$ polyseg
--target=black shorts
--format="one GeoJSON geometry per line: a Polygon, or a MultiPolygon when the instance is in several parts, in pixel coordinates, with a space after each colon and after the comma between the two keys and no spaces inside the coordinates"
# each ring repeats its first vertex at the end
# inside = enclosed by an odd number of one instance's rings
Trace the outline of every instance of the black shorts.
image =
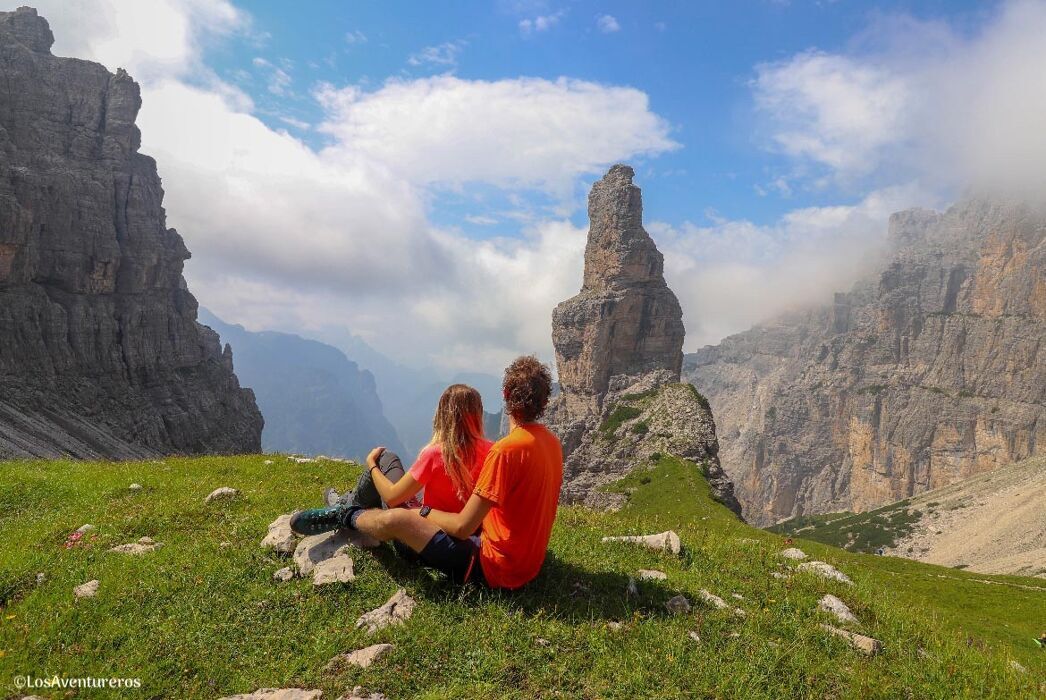
{"type": "Polygon", "coordinates": [[[430,540],[418,556],[424,565],[442,572],[457,584],[471,582],[486,585],[480,562],[480,537],[475,535],[463,540],[454,538],[441,530],[430,540]]]}

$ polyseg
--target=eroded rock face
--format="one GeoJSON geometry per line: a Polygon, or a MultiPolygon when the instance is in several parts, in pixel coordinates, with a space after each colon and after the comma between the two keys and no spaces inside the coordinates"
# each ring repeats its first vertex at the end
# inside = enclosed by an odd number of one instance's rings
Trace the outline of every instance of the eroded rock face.
{"type": "MultiPolygon", "coordinates": [[[[553,335],[561,394],[556,419],[565,424],[598,413],[614,375],[637,375],[664,369],[678,377],[682,364],[682,345],[685,333],[678,299],[668,287],[663,276],[663,257],[642,225],[641,190],[632,183],[634,171],[627,165],[615,165],[591,190],[588,203],[590,226],[585,255],[584,283],[579,294],[557,306],[553,314],[553,335]]],[[[563,446],[568,453],[574,446],[568,439],[563,446]]]]}
{"type": "Polygon", "coordinates": [[[251,391],[239,387],[228,348],[223,352],[216,334],[196,323],[197,302],[187,289],[181,270],[189,253],[177,231],[166,228],[162,189],[153,159],[139,153],[140,135],[134,123],[141,103],[138,85],[123,70],[114,75],[98,64],[50,55],[53,37],[46,21],[28,7],[0,15],[0,458],[24,457],[136,458],[172,454],[259,452],[262,421],[251,391]]]}
{"type": "Polygon", "coordinates": [[[1046,212],[1024,204],[970,197],[941,214],[917,209],[893,215],[890,225],[891,252],[880,272],[861,280],[825,307],[779,317],[687,357],[684,377],[708,397],[716,417],[722,449],[720,457],[750,520],[760,526],[805,513],[869,510],[1042,452],[1046,433],[1046,212]]]}

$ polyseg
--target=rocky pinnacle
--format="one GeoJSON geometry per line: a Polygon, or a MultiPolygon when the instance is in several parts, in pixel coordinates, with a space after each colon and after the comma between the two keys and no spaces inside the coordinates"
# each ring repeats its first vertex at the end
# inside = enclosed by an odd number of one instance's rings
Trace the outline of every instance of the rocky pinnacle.
{"type": "Polygon", "coordinates": [[[621,164],[612,167],[604,177],[593,186],[588,201],[590,228],[585,252],[583,285],[579,294],[557,306],[553,315],[553,336],[560,384],[563,391],[565,416],[577,419],[599,411],[601,398],[607,392],[611,377],[618,375],[637,375],[657,370],[668,370],[678,379],[681,370],[684,333],[681,307],[675,295],[667,286],[663,273],[663,257],[642,225],[642,202],[640,189],[633,184],[634,170],[621,164]]]}
{"type": "Polygon", "coordinates": [[[69,456],[96,458],[133,458],[163,454],[231,453],[259,451],[262,420],[251,391],[239,387],[228,346],[223,350],[215,333],[196,321],[198,307],[181,274],[189,253],[177,231],[166,227],[162,188],[154,160],[138,152],[141,134],[134,123],[142,102],[138,85],[121,69],[115,75],[99,64],[51,55],[53,36],[46,21],[29,7],[0,13],[0,458],[69,456]]]}

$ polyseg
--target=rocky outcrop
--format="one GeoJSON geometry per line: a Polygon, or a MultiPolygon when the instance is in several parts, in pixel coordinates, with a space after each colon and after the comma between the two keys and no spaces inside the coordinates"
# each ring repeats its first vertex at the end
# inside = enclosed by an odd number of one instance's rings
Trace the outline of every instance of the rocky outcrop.
{"type": "Polygon", "coordinates": [[[553,337],[561,392],[555,408],[555,421],[562,427],[565,455],[578,444],[585,420],[601,412],[603,400],[615,375],[634,376],[665,369],[678,378],[681,369],[684,332],[681,307],[663,277],[663,257],[642,225],[641,190],[633,184],[634,171],[627,165],[615,165],[591,190],[588,201],[590,227],[585,251],[583,285],[579,294],[557,306],[552,316],[553,337]]]}
{"type": "Polygon", "coordinates": [[[642,225],[641,191],[633,183],[634,171],[626,165],[615,165],[593,188],[589,196],[590,227],[585,254],[584,282],[580,294],[556,306],[552,322],[560,390],[550,406],[548,421],[563,443],[565,461],[563,500],[601,507],[615,507],[623,497],[603,492],[601,487],[621,478],[656,453],[671,454],[700,464],[717,498],[739,513],[730,482],[719,467],[715,427],[706,401],[691,387],[680,383],[684,331],[680,304],[663,277],[663,257],[642,225]]]}
{"type": "Polygon", "coordinates": [[[123,70],[111,75],[102,65],[50,55],[53,38],[46,21],[28,7],[0,15],[0,458],[60,455],[95,458],[131,458],[173,453],[235,453],[259,451],[262,419],[250,390],[241,389],[233,371],[231,352],[220,347],[217,335],[196,323],[197,302],[187,289],[181,270],[189,253],[176,231],[166,228],[161,187],[154,160],[138,152],[140,135],[134,123],[141,103],[138,86],[123,70]]]}
{"type": "Polygon", "coordinates": [[[1046,215],[1041,209],[1020,203],[969,197],[942,214],[917,209],[893,215],[890,223],[891,255],[884,267],[823,307],[777,318],[687,357],[684,374],[709,400],[718,422],[723,466],[736,486],[747,520],[763,525],[806,513],[869,510],[1041,452],[1046,442],[1046,215]]]}

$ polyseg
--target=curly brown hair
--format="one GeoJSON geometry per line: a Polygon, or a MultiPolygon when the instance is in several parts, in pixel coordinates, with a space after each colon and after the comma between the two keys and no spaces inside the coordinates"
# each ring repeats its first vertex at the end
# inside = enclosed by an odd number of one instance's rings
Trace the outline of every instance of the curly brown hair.
{"type": "Polygon", "coordinates": [[[503,389],[506,411],[518,422],[526,423],[536,421],[545,411],[552,389],[552,378],[549,369],[536,358],[532,356],[522,356],[513,361],[505,371],[503,389]]]}

